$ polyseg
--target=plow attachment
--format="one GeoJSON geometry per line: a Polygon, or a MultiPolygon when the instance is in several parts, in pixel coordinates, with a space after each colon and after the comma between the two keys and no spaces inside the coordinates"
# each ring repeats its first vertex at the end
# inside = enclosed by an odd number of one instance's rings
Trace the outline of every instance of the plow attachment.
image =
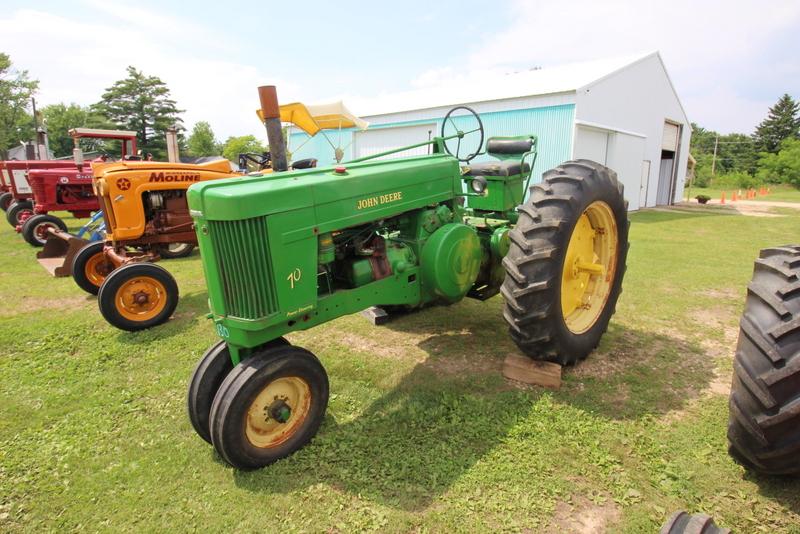
{"type": "Polygon", "coordinates": [[[83,247],[90,243],[90,241],[59,230],[52,229],[48,229],[48,235],[47,240],[42,250],[37,253],[37,261],[52,275],[56,277],[65,277],[71,275],[72,265],[75,256],[83,247]]]}

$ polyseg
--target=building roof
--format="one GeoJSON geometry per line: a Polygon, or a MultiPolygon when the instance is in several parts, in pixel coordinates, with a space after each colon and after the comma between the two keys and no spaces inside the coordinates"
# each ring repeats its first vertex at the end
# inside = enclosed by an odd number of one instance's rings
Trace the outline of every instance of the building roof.
{"type": "Polygon", "coordinates": [[[534,69],[514,73],[484,72],[466,76],[453,76],[454,80],[434,86],[368,98],[347,98],[363,118],[400,112],[479,102],[570,92],[574,92],[651,56],[659,56],[657,51],[627,56],[609,58],[534,69]]]}

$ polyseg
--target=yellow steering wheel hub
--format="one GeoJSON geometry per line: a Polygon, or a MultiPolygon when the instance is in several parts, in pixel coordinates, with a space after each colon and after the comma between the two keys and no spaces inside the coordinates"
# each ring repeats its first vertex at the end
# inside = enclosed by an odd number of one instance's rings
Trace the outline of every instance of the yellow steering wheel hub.
{"type": "Polygon", "coordinates": [[[611,209],[605,202],[595,201],[586,208],[579,218],[570,237],[564,261],[561,284],[561,300],[562,316],[568,329],[575,334],[581,334],[587,331],[597,322],[608,300],[616,271],[616,262],[618,249],[617,226],[611,209]]]}

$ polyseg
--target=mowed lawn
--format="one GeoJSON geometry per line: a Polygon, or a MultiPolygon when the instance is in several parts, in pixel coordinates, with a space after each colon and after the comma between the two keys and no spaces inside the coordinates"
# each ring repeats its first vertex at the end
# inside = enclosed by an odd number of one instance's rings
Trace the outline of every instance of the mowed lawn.
{"type": "Polygon", "coordinates": [[[94,298],[83,294],[70,278],[53,279],[34,261],[34,252],[6,223],[0,228],[0,532],[44,531],[437,532],[655,532],[674,510],[703,511],[737,532],[800,532],[800,481],[755,476],[734,463],[726,453],[727,396],[738,320],[758,249],[800,240],[800,217],[749,217],[698,210],[633,213],[625,289],[607,335],[587,361],[564,372],[564,386],[556,392],[509,383],[500,376],[503,358],[515,350],[500,315],[500,297],[481,303],[472,300],[395,319],[386,327],[373,327],[356,314],[289,338],[318,355],[329,372],[332,393],[327,417],[315,441],[296,455],[260,471],[242,472],[229,468],[192,430],[185,412],[186,385],[195,363],[216,338],[209,322],[199,256],[162,263],[178,280],[183,296],[174,318],[162,327],[134,334],[114,330],[100,317],[94,298]]]}

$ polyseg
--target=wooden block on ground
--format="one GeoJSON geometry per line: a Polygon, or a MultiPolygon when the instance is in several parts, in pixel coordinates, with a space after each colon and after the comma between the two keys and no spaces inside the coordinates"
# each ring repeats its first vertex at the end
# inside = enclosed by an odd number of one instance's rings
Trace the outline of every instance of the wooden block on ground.
{"type": "Polygon", "coordinates": [[[512,355],[508,355],[504,362],[502,374],[507,378],[529,384],[537,385],[553,389],[559,389],[561,385],[562,366],[556,363],[548,362],[536,361],[524,356],[512,355]]]}
{"type": "Polygon", "coordinates": [[[383,309],[379,307],[371,307],[367,309],[360,312],[360,314],[373,324],[373,325],[378,326],[382,325],[388,322],[390,318],[387,312],[383,309]]]}

